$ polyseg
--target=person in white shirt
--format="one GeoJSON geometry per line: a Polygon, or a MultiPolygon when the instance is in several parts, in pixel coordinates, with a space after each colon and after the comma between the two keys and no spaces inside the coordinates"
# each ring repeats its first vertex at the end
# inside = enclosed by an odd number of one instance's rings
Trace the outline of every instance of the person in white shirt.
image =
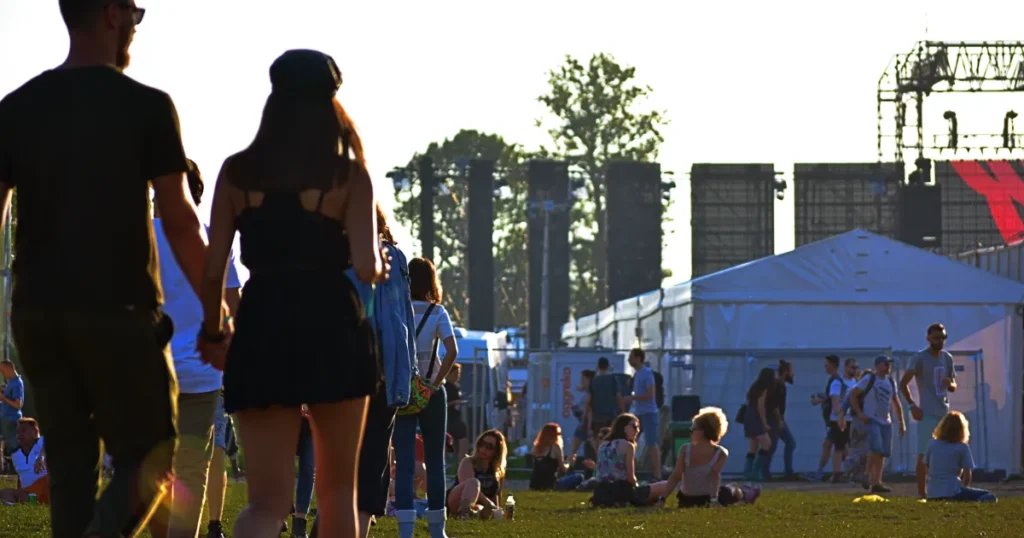
{"type": "Polygon", "coordinates": [[[428,510],[425,515],[430,531],[431,538],[446,538],[446,488],[444,455],[447,426],[447,396],[441,385],[454,363],[458,353],[455,335],[448,313],[442,305],[443,294],[433,263],[426,258],[416,258],[408,262],[411,294],[416,326],[417,374],[433,386],[439,387],[433,394],[427,406],[417,415],[400,415],[396,418],[393,441],[396,453],[395,502],[400,538],[412,538],[417,513],[413,505],[413,484],[415,473],[415,432],[418,424],[424,441],[424,459],[427,475],[428,510]],[[438,342],[443,343],[445,351],[443,361],[437,356],[438,342]]]}
{"type": "Polygon", "coordinates": [[[30,502],[30,495],[35,495],[38,504],[49,504],[49,479],[45,463],[44,441],[40,434],[38,423],[33,418],[21,418],[17,426],[17,435],[18,447],[12,454],[12,461],[20,483],[18,488],[7,488],[0,490],[0,501],[9,505],[30,502]]]}
{"type": "Polygon", "coordinates": [[[892,443],[892,413],[897,416],[900,437],[905,436],[906,428],[902,408],[898,400],[895,381],[890,377],[892,358],[883,355],[874,359],[874,373],[862,377],[850,394],[850,404],[857,418],[866,425],[869,449],[867,472],[871,487],[871,493],[886,493],[892,490],[881,483],[885,457],[889,457],[892,443]]]}
{"type": "MultiPolygon", "coordinates": [[[[178,398],[178,424],[180,443],[174,462],[176,481],[173,489],[170,513],[159,511],[150,526],[155,537],[196,538],[207,493],[207,481],[215,446],[214,431],[214,416],[219,404],[222,385],[222,373],[201,360],[196,344],[203,317],[202,306],[173,255],[160,218],[159,211],[155,209],[153,222],[158,254],[161,261],[160,278],[165,300],[164,309],[174,323],[174,333],[170,344],[180,390],[178,398]]],[[[240,294],[240,284],[232,255],[227,271],[225,300],[232,313],[237,310],[240,294]]],[[[204,189],[204,184],[198,166],[190,159],[189,164],[188,183],[195,206],[200,206],[204,189]]],[[[213,519],[209,528],[209,538],[224,538],[219,522],[213,519]]]]}

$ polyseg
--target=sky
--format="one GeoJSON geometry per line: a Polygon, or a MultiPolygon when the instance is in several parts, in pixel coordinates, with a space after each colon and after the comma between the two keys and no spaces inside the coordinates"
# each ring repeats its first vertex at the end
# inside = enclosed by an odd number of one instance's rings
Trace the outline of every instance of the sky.
{"type": "MultiPolygon", "coordinates": [[[[316,48],[335,56],[345,76],[339,97],[359,127],[380,196],[386,207],[393,202],[393,189],[384,174],[394,166],[405,164],[414,153],[465,128],[497,133],[530,149],[550,143],[545,130],[535,125],[547,112],[535,99],[546,90],[546,71],[557,67],[567,54],[585,58],[602,51],[637,69],[638,82],[654,87],[650,106],[665,111],[670,119],[660,157],[663,169],[677,172],[671,228],[667,230],[664,266],[673,271],[672,283],[690,276],[689,189],[685,174],[693,162],[773,162],[791,184],[793,162],[876,162],[876,91],[878,79],[894,54],[909,52],[917,40],[986,41],[1021,39],[1024,4],[1005,0],[865,0],[849,3],[796,0],[707,2],[678,1],[522,0],[513,3],[454,0],[353,2],[338,0],[290,0],[284,3],[231,0],[136,0],[148,10],[132,48],[131,77],[170,93],[178,108],[186,150],[211,180],[225,157],[247,146],[255,133],[263,104],[270,90],[268,67],[281,52],[294,48],[316,48]]],[[[68,43],[56,0],[0,0],[0,97],[65,59],[68,43]]],[[[936,97],[926,102],[926,122],[944,132],[943,110],[957,110],[961,132],[1000,133],[1004,111],[1022,107],[1022,95],[936,97]]],[[[776,206],[776,252],[793,249],[793,203],[790,195],[776,206]]],[[[398,229],[398,241],[410,244],[406,230],[398,229]]],[[[200,209],[208,215],[209,199],[200,209]]]]}

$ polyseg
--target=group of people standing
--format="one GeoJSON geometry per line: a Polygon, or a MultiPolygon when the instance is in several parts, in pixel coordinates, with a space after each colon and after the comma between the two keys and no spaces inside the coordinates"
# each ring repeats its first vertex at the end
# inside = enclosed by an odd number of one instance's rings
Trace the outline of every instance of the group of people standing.
{"type": "MultiPolygon", "coordinates": [[[[894,428],[901,437],[907,432],[907,422],[899,396],[903,397],[916,424],[917,458],[915,471],[918,496],[923,499],[994,500],[992,493],[970,487],[973,462],[968,443],[969,431],[966,417],[958,411],[951,411],[948,394],[957,391],[956,374],[952,355],[944,349],[948,333],[943,325],[936,323],[927,328],[928,347],[913,355],[899,383],[892,376],[892,358],[883,354],[873,359],[873,368],[861,370],[853,357],[843,361],[836,355],[826,356],[824,368],[828,377],[824,392],[813,394],[810,403],[821,406],[826,431],[818,471],[819,477],[830,459],[833,472],[826,479],[833,483],[842,483],[853,477],[872,493],[888,493],[892,489],[882,481],[885,459],[891,456],[894,428]],[[917,385],[917,400],[909,389],[912,380],[917,385]]],[[[751,480],[770,479],[769,464],[780,437],[786,444],[786,476],[795,478],[792,468],[792,436],[784,420],[786,388],[793,380],[792,364],[781,360],[778,370],[763,368],[748,391],[746,402],[737,418],[742,421],[750,445],[745,468],[746,477],[751,480]]]]}
{"type": "Polygon", "coordinates": [[[11,322],[21,364],[34,395],[35,415],[45,436],[52,535],[59,538],[134,536],[147,526],[155,536],[197,536],[207,483],[225,413],[234,416],[246,450],[248,503],[235,522],[234,536],[275,538],[293,503],[296,443],[306,416],[314,446],[320,537],[366,536],[371,516],[385,514],[393,433],[397,460],[396,497],[403,537],[411,534],[414,435],[418,427],[424,440],[430,507],[427,517],[433,537],[445,537],[446,501],[469,499],[467,490],[481,486],[480,473],[502,478],[505,444],[497,432],[484,433],[470,459],[476,483],[460,468],[457,491],[447,492],[444,479],[445,391],[439,389],[458,352],[432,262],[422,258],[406,263],[389,232],[365,164],[362,141],[336,96],[343,79],[332,57],[310,49],[285,52],[270,68],[271,92],[253,143],[224,162],[214,189],[210,226],[204,226],[195,212],[204,188],[197,166],[186,157],[174,104],[167,94],[124,76],[133,37],[146,12],[131,0],[59,0],[71,41],[66,62],[33,78],[0,101],[0,198],[5,216],[16,191],[18,202],[11,322]],[[241,237],[241,260],[251,272],[243,294],[231,261],[236,232],[241,237]],[[115,468],[111,482],[99,493],[101,441],[115,468]],[[417,386],[429,397],[423,409],[396,417],[396,410],[408,407],[417,386]],[[445,357],[436,357],[438,340],[445,344],[445,357]]]}

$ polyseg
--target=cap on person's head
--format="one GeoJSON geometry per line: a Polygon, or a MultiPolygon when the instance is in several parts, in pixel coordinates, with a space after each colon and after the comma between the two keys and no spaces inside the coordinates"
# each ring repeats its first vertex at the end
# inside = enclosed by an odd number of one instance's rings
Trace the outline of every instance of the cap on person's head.
{"type": "Polygon", "coordinates": [[[331,56],[315,50],[297,49],[287,51],[275,60],[270,69],[271,86],[274,94],[296,98],[329,99],[334,97],[342,84],[342,75],[335,61],[331,56]]]}
{"type": "Polygon", "coordinates": [[[894,361],[892,358],[885,355],[880,355],[874,359],[874,364],[877,368],[877,366],[883,364],[890,364],[894,361]]]}

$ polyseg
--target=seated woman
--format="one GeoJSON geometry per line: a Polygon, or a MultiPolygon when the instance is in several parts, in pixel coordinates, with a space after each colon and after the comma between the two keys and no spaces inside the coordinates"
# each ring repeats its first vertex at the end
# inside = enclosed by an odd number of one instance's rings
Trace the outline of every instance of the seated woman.
{"type": "Polygon", "coordinates": [[[504,437],[500,431],[491,429],[479,436],[471,453],[462,460],[458,468],[455,485],[447,492],[447,510],[462,519],[466,519],[478,515],[483,519],[491,519],[498,508],[505,478],[507,448],[504,437]]]}
{"type": "Polygon", "coordinates": [[[667,492],[667,482],[663,481],[647,485],[639,485],[635,473],[636,440],[640,431],[639,419],[634,415],[626,413],[620,415],[614,420],[610,431],[598,448],[597,475],[598,482],[590,502],[596,507],[648,506],[664,498],[667,492]]]}
{"type": "Polygon", "coordinates": [[[950,411],[940,421],[933,433],[933,439],[925,451],[924,462],[928,469],[926,492],[928,500],[968,501],[977,502],[997,502],[996,496],[987,490],[970,487],[972,480],[973,459],[969,444],[969,424],[965,416],[957,411],[950,411]]]}
{"type": "Polygon", "coordinates": [[[728,421],[721,409],[713,407],[702,408],[694,418],[690,444],[685,445],[679,452],[674,470],[667,481],[666,491],[674,492],[682,480],[682,489],[677,496],[679,508],[700,507],[724,507],[740,503],[753,504],[760,494],[760,487],[733,483],[721,486],[721,472],[728,458],[728,451],[718,444],[728,429],[728,421]]]}
{"type": "Polygon", "coordinates": [[[542,427],[535,440],[533,450],[535,458],[529,486],[530,490],[550,490],[555,488],[558,477],[568,471],[568,465],[564,462],[562,433],[559,423],[549,423],[542,427]]]}

